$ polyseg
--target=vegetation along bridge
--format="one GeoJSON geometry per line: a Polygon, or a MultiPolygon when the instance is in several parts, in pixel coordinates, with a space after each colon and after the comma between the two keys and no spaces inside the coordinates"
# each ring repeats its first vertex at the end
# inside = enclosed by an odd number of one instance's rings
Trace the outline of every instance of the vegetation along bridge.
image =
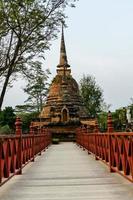
{"type": "Polygon", "coordinates": [[[70,199],[75,200],[82,199],[80,200],[99,199],[114,200],[118,199],[125,200],[131,200],[133,197],[133,133],[117,133],[113,132],[111,116],[109,113],[108,120],[108,133],[100,133],[99,134],[97,124],[95,128],[95,133],[88,133],[87,128],[83,127],[77,129],[76,138],[76,143],[69,142],[67,143],[61,143],[58,145],[51,145],[51,135],[48,129],[38,129],[39,133],[37,135],[37,130],[35,131],[31,125],[29,135],[22,135],[21,124],[21,120],[17,117],[16,124],[16,136],[0,136],[0,181],[1,185],[0,190],[0,200],[31,200],[66,200],[70,199]],[[111,172],[119,172],[117,173],[109,173],[111,172]]]}

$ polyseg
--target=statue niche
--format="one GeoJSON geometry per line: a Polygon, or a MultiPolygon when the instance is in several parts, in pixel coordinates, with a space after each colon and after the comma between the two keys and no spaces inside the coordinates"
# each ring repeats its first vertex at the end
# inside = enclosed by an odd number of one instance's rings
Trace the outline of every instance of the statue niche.
{"type": "Polygon", "coordinates": [[[63,108],[61,114],[62,122],[67,122],[69,118],[69,112],[67,108],[63,108]]]}

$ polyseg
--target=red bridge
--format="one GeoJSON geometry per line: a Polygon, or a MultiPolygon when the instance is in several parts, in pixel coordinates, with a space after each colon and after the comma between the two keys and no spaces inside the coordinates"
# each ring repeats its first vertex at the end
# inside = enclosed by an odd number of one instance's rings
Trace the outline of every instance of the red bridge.
{"type": "Polygon", "coordinates": [[[45,199],[50,200],[83,199],[81,200],[90,199],[104,199],[108,200],[115,199],[128,200],[133,198],[133,133],[117,133],[113,132],[111,115],[109,112],[108,121],[108,129],[107,133],[100,133],[96,124],[95,133],[88,133],[87,128],[83,127],[77,129],[76,136],[76,141],[77,145],[74,143],[61,143],[58,145],[51,145],[52,141],[51,135],[48,129],[41,128],[35,130],[31,125],[29,134],[23,136],[21,127],[22,125],[21,120],[17,117],[16,124],[16,135],[8,136],[1,136],[0,139],[0,199],[13,200],[17,199],[22,200],[33,199],[40,200],[45,199]],[[116,173],[109,173],[111,172],[118,172],[116,173]],[[82,148],[85,151],[81,151],[82,148]]]}

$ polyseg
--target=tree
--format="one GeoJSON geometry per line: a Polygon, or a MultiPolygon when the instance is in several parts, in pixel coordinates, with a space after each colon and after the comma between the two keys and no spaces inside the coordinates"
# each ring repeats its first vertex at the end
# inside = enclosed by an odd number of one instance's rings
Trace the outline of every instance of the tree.
{"type": "Polygon", "coordinates": [[[108,113],[104,111],[103,111],[99,113],[98,116],[98,120],[99,128],[101,132],[106,132],[107,130],[107,121],[108,113]]]}
{"type": "Polygon", "coordinates": [[[25,73],[28,67],[30,62],[34,60],[39,56],[44,58],[44,51],[49,49],[50,41],[56,37],[58,30],[59,25],[60,27],[60,22],[64,20],[65,17],[64,10],[67,5],[74,5],[70,3],[77,1],[75,0],[16,0],[10,1],[0,0],[0,75],[3,79],[3,84],[1,93],[0,98],[0,110],[2,105],[5,94],[7,87],[11,80],[16,78],[18,73],[25,73]]]}
{"type": "Polygon", "coordinates": [[[25,87],[24,89],[23,87],[24,92],[27,93],[28,97],[26,101],[24,102],[27,104],[22,105],[18,105],[15,107],[15,111],[21,113],[29,112],[27,113],[35,112],[35,111],[39,113],[42,109],[43,104],[45,100],[45,98],[47,94],[49,86],[48,80],[50,72],[47,68],[44,72],[42,69],[42,63],[40,62],[34,62],[31,66],[30,70],[29,71],[30,77],[26,77],[27,83],[25,87]]]}
{"type": "Polygon", "coordinates": [[[2,134],[3,135],[12,134],[12,130],[10,129],[9,125],[5,125],[5,126],[0,127],[0,136],[2,134]]]}
{"type": "Polygon", "coordinates": [[[31,106],[32,110],[34,107],[34,111],[37,111],[39,113],[42,109],[43,104],[48,91],[49,85],[47,81],[48,81],[49,75],[50,73],[48,69],[44,72],[43,70],[42,72],[41,64],[40,62],[36,62],[36,66],[33,67],[33,72],[32,77],[33,75],[32,79],[28,79],[28,82],[25,88],[24,87],[24,92],[28,94],[28,97],[26,101],[24,101],[30,103],[27,105],[31,106]]]}
{"type": "Polygon", "coordinates": [[[31,121],[32,121],[36,118],[38,117],[38,112],[34,112],[28,113],[24,112],[22,113],[18,113],[18,116],[21,118],[22,122],[22,127],[23,133],[28,133],[30,129],[30,127],[31,121]]]}
{"type": "Polygon", "coordinates": [[[14,112],[14,109],[11,107],[7,107],[2,111],[0,111],[0,126],[5,126],[7,125],[12,129],[16,128],[15,127],[15,122],[16,116],[14,112]]]}
{"type": "Polygon", "coordinates": [[[116,131],[125,131],[127,124],[127,123],[126,108],[124,107],[122,108],[118,108],[120,109],[114,110],[116,111],[112,113],[113,122],[114,128],[116,131]]]}
{"type": "Polygon", "coordinates": [[[82,79],[80,81],[80,93],[83,100],[85,106],[88,112],[89,116],[89,117],[94,118],[92,117],[96,117],[97,113],[101,111],[101,107],[103,103],[103,94],[102,90],[98,84],[96,82],[95,78],[93,76],[89,75],[83,75],[82,79]]]}
{"type": "Polygon", "coordinates": [[[15,108],[15,112],[18,113],[26,113],[24,112],[28,113],[31,113],[35,111],[35,109],[34,105],[29,104],[25,104],[23,105],[16,105],[15,108]]]}

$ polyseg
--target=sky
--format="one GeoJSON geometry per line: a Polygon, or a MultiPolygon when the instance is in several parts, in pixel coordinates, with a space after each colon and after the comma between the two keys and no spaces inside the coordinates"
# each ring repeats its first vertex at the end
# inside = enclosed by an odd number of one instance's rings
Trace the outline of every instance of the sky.
{"type": "MultiPolygon", "coordinates": [[[[131,102],[131,97],[133,97],[133,0],[79,0],[76,4],[76,8],[67,8],[66,13],[68,15],[68,19],[66,21],[68,27],[64,30],[65,34],[65,38],[68,61],[71,67],[73,77],[78,81],[82,78],[83,74],[87,74],[92,75],[95,77],[97,84],[102,88],[105,102],[108,104],[111,104],[111,110],[115,110],[115,109],[129,105],[131,102]]],[[[26,99],[26,94],[23,93],[22,88],[24,84],[24,81],[20,80],[14,83],[14,87],[9,90],[6,94],[3,107],[8,106],[14,106],[19,104],[23,104],[26,99]]],[[[56,72],[56,67],[59,62],[60,36],[60,32],[58,39],[52,42],[50,51],[47,51],[45,55],[44,69],[49,68],[52,74],[51,78],[55,76],[56,72]]]]}

